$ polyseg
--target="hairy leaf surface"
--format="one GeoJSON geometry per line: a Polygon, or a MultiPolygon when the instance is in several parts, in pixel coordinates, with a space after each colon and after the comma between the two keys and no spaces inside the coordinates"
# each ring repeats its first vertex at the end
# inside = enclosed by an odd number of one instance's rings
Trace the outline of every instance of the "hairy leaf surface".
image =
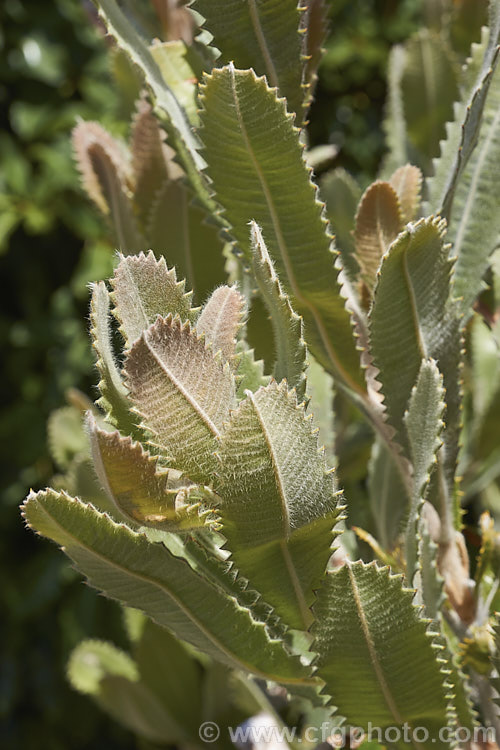
{"type": "Polygon", "coordinates": [[[350,319],[342,297],[322,204],[317,200],[316,189],[312,183],[292,116],[287,114],[284,101],[277,99],[274,92],[267,87],[265,80],[256,78],[252,71],[239,71],[231,65],[213,72],[203,87],[202,135],[209,172],[217,198],[231,227],[231,232],[248,263],[252,259],[248,223],[253,218],[261,228],[277,272],[291,298],[296,312],[304,318],[307,339],[315,356],[335,376],[354,390],[364,392],[364,385],[350,319]]]}
{"type": "Polygon", "coordinates": [[[290,111],[297,113],[299,126],[303,120],[305,93],[303,84],[304,76],[304,36],[298,32],[302,22],[302,12],[296,0],[249,0],[245,2],[238,0],[196,0],[194,6],[206,19],[205,27],[214,35],[214,43],[221,50],[223,63],[234,62],[235,66],[242,69],[253,69],[257,75],[266,75],[269,86],[278,88],[280,96],[286,97],[290,111]]]}
{"type": "Polygon", "coordinates": [[[144,536],[115,523],[92,507],[70,497],[49,490],[32,495],[23,504],[23,512],[30,526],[59,544],[93,586],[126,605],[142,610],[154,621],[174,632],[178,637],[229,666],[273,680],[292,683],[307,680],[308,670],[286,653],[281,643],[270,640],[264,627],[253,621],[248,611],[238,606],[234,599],[193,570],[187,562],[173,554],[164,544],[148,542],[144,536]]]}
{"type": "Polygon", "coordinates": [[[186,473],[193,480],[209,484],[217,464],[214,454],[223,423],[227,418],[235,400],[235,387],[234,378],[228,364],[223,363],[191,328],[189,322],[182,324],[179,318],[160,318],[141,335],[126,356],[125,369],[131,399],[143,420],[144,427],[154,435],[152,440],[171,461],[172,466],[186,473]]]}
{"type": "Polygon", "coordinates": [[[438,739],[438,730],[447,724],[447,699],[444,678],[432,641],[426,631],[426,622],[419,618],[418,609],[412,605],[413,593],[401,588],[401,576],[391,576],[388,569],[379,569],[374,565],[348,564],[328,576],[318,595],[318,600],[314,607],[315,621],[312,631],[315,638],[313,648],[319,655],[316,662],[317,673],[326,683],[325,690],[348,723],[358,726],[400,727],[406,722],[412,726],[426,727],[437,743],[413,742],[415,747],[446,747],[438,739]]]}
{"type": "Polygon", "coordinates": [[[224,359],[233,365],[236,351],[236,337],[241,326],[244,307],[244,299],[235,287],[222,286],[214,291],[203,308],[196,324],[196,328],[199,334],[203,334],[215,353],[220,351],[224,359]]]}
{"type": "Polygon", "coordinates": [[[303,407],[298,407],[295,396],[287,390],[285,382],[279,385],[272,381],[270,385],[248,396],[233,413],[230,421],[223,433],[219,454],[221,461],[217,491],[222,499],[219,509],[225,536],[234,561],[239,570],[275,609],[280,616],[294,628],[305,629],[311,622],[310,607],[314,598],[313,589],[318,586],[331,553],[332,529],[338,519],[339,512],[331,473],[327,472],[322,452],[318,450],[317,435],[313,432],[310,420],[306,420],[303,407]]]}

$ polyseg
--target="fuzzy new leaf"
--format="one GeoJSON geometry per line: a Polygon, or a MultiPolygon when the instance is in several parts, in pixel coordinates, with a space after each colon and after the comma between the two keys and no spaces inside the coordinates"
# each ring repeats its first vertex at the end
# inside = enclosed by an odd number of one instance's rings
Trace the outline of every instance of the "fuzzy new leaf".
{"type": "Polygon", "coordinates": [[[177,281],[175,269],[168,269],[164,258],[156,259],[151,250],[147,255],[143,254],[127,257],[120,256],[120,261],[111,280],[115,305],[114,313],[120,324],[120,328],[128,349],[156,319],[158,315],[165,317],[169,314],[178,315],[182,322],[188,320],[194,323],[198,313],[191,308],[192,293],[186,293],[184,281],[177,281]]]}
{"type": "Polygon", "coordinates": [[[310,607],[314,598],[313,590],[318,586],[331,553],[332,530],[339,516],[332,475],[327,470],[310,419],[306,420],[303,407],[298,407],[295,396],[287,390],[285,382],[279,385],[272,381],[270,385],[253,394],[248,391],[246,400],[240,404],[223,433],[219,454],[221,462],[217,491],[221,498],[219,509],[222,521],[222,528],[235,564],[240,571],[292,628],[306,629],[311,621],[310,607]]]}
{"type": "Polygon", "coordinates": [[[241,326],[244,307],[244,300],[242,296],[234,287],[222,286],[214,291],[203,308],[196,324],[196,329],[199,334],[203,334],[215,353],[220,351],[224,359],[233,365],[236,351],[236,340],[238,332],[241,326]]]}
{"type": "Polygon", "coordinates": [[[199,337],[189,324],[169,316],[160,318],[141,335],[126,356],[125,369],[131,399],[143,420],[143,426],[153,434],[152,441],[171,462],[171,466],[184,472],[194,481],[210,483],[216,465],[215,452],[223,423],[227,418],[236,398],[234,378],[228,364],[215,357],[211,349],[206,347],[203,337],[199,337]]]}

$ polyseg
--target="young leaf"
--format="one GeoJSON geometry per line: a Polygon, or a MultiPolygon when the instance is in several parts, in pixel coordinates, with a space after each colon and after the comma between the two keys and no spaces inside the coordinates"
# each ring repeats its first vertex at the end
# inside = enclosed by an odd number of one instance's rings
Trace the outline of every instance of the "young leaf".
{"type": "Polygon", "coordinates": [[[256,392],[262,386],[268,385],[270,377],[264,374],[264,364],[262,360],[256,360],[254,350],[248,348],[244,341],[240,341],[237,345],[238,369],[238,379],[237,396],[238,400],[245,398],[246,391],[256,392]]]}
{"type": "Polygon", "coordinates": [[[156,320],[157,316],[178,315],[183,322],[187,320],[194,323],[198,314],[191,306],[192,292],[185,292],[185,281],[177,281],[175,269],[168,269],[164,258],[156,259],[151,250],[147,255],[143,253],[130,257],[120,256],[118,265],[111,281],[115,306],[114,312],[125,340],[126,347],[130,348],[146,329],[156,320]]]}
{"type": "Polygon", "coordinates": [[[425,491],[430,479],[431,471],[437,459],[437,452],[441,445],[440,434],[444,425],[442,420],[445,409],[443,379],[434,360],[422,360],[417,380],[410,396],[408,409],[403,418],[407,433],[413,469],[413,496],[405,534],[405,554],[408,583],[412,585],[417,566],[418,542],[418,526],[420,509],[425,497],[425,491]]]}
{"type": "Polygon", "coordinates": [[[391,177],[389,182],[396,192],[400,203],[403,225],[416,219],[420,204],[421,190],[423,176],[421,170],[417,167],[407,164],[396,170],[391,177]]]}
{"type": "Polygon", "coordinates": [[[395,45],[390,51],[388,66],[388,93],[385,116],[383,124],[388,152],[384,160],[382,172],[382,178],[387,178],[397,169],[409,161],[409,148],[402,90],[402,80],[406,62],[406,51],[402,45],[395,45]]]}
{"type": "Polygon", "coordinates": [[[123,525],[118,525],[92,507],[61,493],[48,490],[29,495],[22,508],[28,524],[38,532],[58,543],[95,588],[128,606],[140,609],[158,624],[171,630],[180,638],[228,666],[287,684],[310,682],[309,670],[288,654],[280,643],[269,639],[265,627],[255,622],[248,611],[237,604],[236,600],[197,572],[183,559],[174,555],[164,544],[148,542],[146,538],[123,525]]]}
{"type": "Polygon", "coordinates": [[[412,603],[413,593],[401,587],[401,576],[391,576],[388,568],[378,569],[375,564],[367,565],[359,562],[345,565],[337,571],[328,575],[318,594],[318,599],[314,606],[315,622],[312,629],[314,639],[313,650],[319,655],[316,661],[317,675],[326,682],[325,689],[348,723],[355,726],[402,727],[405,722],[413,726],[425,727],[429,732],[429,741],[412,742],[417,747],[446,747],[438,739],[438,730],[447,724],[448,699],[442,668],[424,621],[419,618],[418,610],[412,603]]]}
{"type": "Polygon", "coordinates": [[[123,437],[117,432],[108,432],[98,429],[94,419],[90,417],[88,423],[94,467],[98,477],[108,496],[122,514],[139,525],[168,530],[184,530],[201,526],[205,522],[194,509],[190,512],[180,511],[176,504],[177,495],[185,488],[185,483],[180,482],[176,476],[177,472],[161,471],[158,466],[158,457],[153,457],[145,451],[140,443],[133,442],[130,437],[123,437]]]}
{"type": "Polygon", "coordinates": [[[356,214],[354,235],[356,251],[356,258],[360,267],[361,278],[371,292],[376,282],[377,272],[381,260],[401,230],[403,223],[400,203],[395,189],[387,182],[377,181],[368,188],[363,195],[356,214]]]}
{"type": "Polygon", "coordinates": [[[134,194],[134,205],[138,210],[143,231],[155,196],[169,177],[168,162],[165,152],[164,136],[149,102],[142,96],[136,104],[136,112],[133,119],[130,145],[132,157],[132,165],[135,179],[134,194]]]}
{"type": "Polygon", "coordinates": [[[96,365],[101,378],[98,385],[101,397],[97,403],[104,411],[108,422],[117,427],[125,434],[135,435],[137,431],[134,418],[130,411],[131,405],[117,365],[112,347],[110,325],[109,321],[110,315],[109,309],[110,305],[109,293],[103,281],[93,285],[92,291],[91,310],[90,314],[92,343],[97,356],[96,365]]]}
{"type": "Polygon", "coordinates": [[[340,515],[331,473],[327,472],[322,452],[318,450],[317,436],[305,416],[303,407],[298,407],[294,393],[288,393],[285,382],[279,385],[272,381],[268,386],[248,395],[233,414],[221,437],[217,492],[222,499],[218,508],[222,521],[222,531],[227,540],[234,564],[284,620],[293,628],[306,629],[311,621],[310,607],[330,555],[333,537],[332,530],[340,515]]]}
{"type": "Polygon", "coordinates": [[[73,129],[72,138],[74,153],[81,176],[83,186],[88,195],[105,215],[110,214],[109,193],[106,185],[101,185],[100,176],[95,170],[91,155],[95,146],[99,147],[99,153],[105,153],[116,175],[117,180],[123,188],[132,183],[132,175],[128,158],[125,150],[98,122],[82,121],[73,129]]]}
{"type": "Polygon", "coordinates": [[[213,34],[215,45],[222,51],[221,63],[233,62],[237,68],[254,70],[257,75],[266,75],[269,87],[277,87],[280,96],[287,98],[289,110],[296,113],[298,124],[302,123],[304,112],[304,40],[299,31],[302,21],[302,12],[296,0],[268,0],[264,3],[254,0],[243,2],[239,0],[196,0],[194,6],[206,19],[205,26],[213,34]]]}
{"type": "Polygon", "coordinates": [[[296,389],[298,402],[300,403],[305,399],[307,356],[307,350],[303,335],[303,321],[293,310],[288,297],[283,291],[279,280],[276,274],[260,229],[256,223],[252,221],[251,226],[252,252],[253,256],[251,269],[256,280],[263,300],[269,313],[273,329],[276,352],[276,360],[274,372],[275,379],[279,382],[283,379],[287,380],[288,387],[296,389]]]}
{"type": "Polygon", "coordinates": [[[448,248],[444,243],[444,222],[431,217],[409,225],[393,244],[383,260],[374,294],[374,302],[369,317],[371,348],[374,364],[379,370],[378,378],[384,398],[387,420],[396,430],[398,439],[410,459],[409,447],[403,420],[412,389],[417,380],[422,359],[435,358],[443,375],[447,396],[447,428],[445,438],[447,475],[451,482],[455,467],[460,419],[459,369],[461,357],[460,318],[449,298],[450,276],[453,262],[448,259],[448,248]]]}
{"type": "Polygon", "coordinates": [[[189,322],[184,323],[170,315],[165,318],[159,318],[136,341],[126,357],[125,369],[130,395],[146,429],[152,433],[154,443],[171,462],[170,466],[184,472],[193,480],[209,484],[217,464],[214,454],[223,423],[227,418],[235,400],[235,383],[229,365],[221,362],[191,328],[189,322]]]}
{"type": "Polygon", "coordinates": [[[165,80],[144,39],[140,36],[126,17],[115,0],[93,0],[108,31],[131,60],[143,73],[145,81],[153,96],[154,109],[163,117],[171,145],[175,150],[190,181],[193,188],[204,205],[211,206],[206,185],[199,173],[206,165],[199,152],[199,141],[193,130],[185,112],[165,80]]]}
{"type": "Polygon", "coordinates": [[[234,287],[222,286],[214,291],[203,308],[196,324],[196,329],[199,334],[204,334],[207,342],[212,348],[215,353],[220,351],[224,359],[233,366],[236,352],[236,341],[238,332],[241,326],[244,307],[244,300],[242,296],[234,287]]]}
{"type": "Polygon", "coordinates": [[[294,308],[304,319],[310,347],[318,360],[343,383],[359,393],[365,389],[349,314],[345,308],[331,250],[331,238],[328,234],[323,205],[317,200],[316,189],[310,179],[310,173],[305,163],[298,130],[293,126],[293,117],[286,112],[284,100],[277,100],[274,92],[267,87],[265,80],[256,78],[252,71],[239,71],[231,65],[221,69],[215,69],[203,87],[202,135],[211,178],[218,200],[231,227],[231,232],[248,263],[252,260],[248,224],[252,217],[261,228],[278,275],[290,295],[294,308]],[[249,206],[248,195],[253,196],[249,206]],[[245,174],[244,185],[240,177],[245,174]]]}
{"type": "Polygon", "coordinates": [[[226,278],[224,267],[223,246],[217,227],[208,223],[206,213],[194,203],[182,180],[178,179],[165,182],[150,206],[146,232],[149,243],[157,255],[164,255],[170,265],[175,267],[181,279],[186,277],[189,287],[193,290],[197,304],[202,302],[215,286],[223,282],[226,278]]]}

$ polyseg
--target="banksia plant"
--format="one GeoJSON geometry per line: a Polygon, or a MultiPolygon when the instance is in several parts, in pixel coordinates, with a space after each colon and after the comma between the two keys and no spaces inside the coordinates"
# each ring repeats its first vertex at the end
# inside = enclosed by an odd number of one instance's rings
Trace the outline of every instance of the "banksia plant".
{"type": "Polygon", "coordinates": [[[263,710],[280,722],[270,696],[277,693],[301,714],[301,726],[379,728],[379,744],[423,748],[479,744],[478,728],[498,730],[500,539],[489,511],[498,508],[500,375],[498,313],[500,306],[498,171],[500,144],[499,1],[489,3],[489,23],[464,59],[465,3],[440,3],[431,27],[392,52],[385,126],[388,150],[379,178],[364,190],[339,168],[325,174],[317,186],[306,144],[307,116],[325,31],[325,6],[320,0],[196,1],[190,6],[201,31],[190,48],[183,42],[152,43],[140,37],[115,0],[97,0],[101,19],[144,83],[127,144],[116,141],[96,123],[79,123],[73,136],[85,190],[109,221],[119,253],[113,279],[93,284],[90,320],[101,394],[95,406],[79,396],[50,420],[51,446],[61,471],[54,488],[30,494],[21,508],[29,527],[58,543],[92,586],[124,605],[132,653],[101,642],[83,642],[68,664],[71,682],[140,736],[155,743],[202,748],[201,721],[212,720],[223,728],[216,747],[232,747],[227,728],[263,710]],[[210,689],[226,698],[208,702],[210,689]]]}

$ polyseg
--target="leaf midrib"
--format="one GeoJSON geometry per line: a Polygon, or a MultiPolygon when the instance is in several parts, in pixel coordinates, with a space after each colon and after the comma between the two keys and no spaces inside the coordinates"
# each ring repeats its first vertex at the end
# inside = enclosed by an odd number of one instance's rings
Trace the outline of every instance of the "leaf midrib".
{"type": "MultiPolygon", "coordinates": [[[[145,575],[131,570],[108,558],[101,553],[94,550],[65,528],[48,510],[45,506],[38,502],[39,507],[56,527],[60,529],[64,535],[74,541],[75,545],[83,549],[96,558],[103,561],[128,576],[133,577],[151,586],[156,587],[174,601],[179,608],[187,617],[221,653],[247,671],[278,682],[283,682],[283,679],[278,676],[264,673],[243,661],[226,648],[198,619],[167,586],[156,580],[145,575]]],[[[307,684],[312,685],[316,684],[313,679],[289,678],[286,682],[292,684],[307,684]]],[[[176,558],[179,560],[189,567],[189,563],[181,558],[176,558]]],[[[61,545],[62,550],[66,552],[66,545],[61,545]]],[[[159,621],[158,625],[163,627],[159,621]]],[[[217,588],[218,591],[223,592],[217,588]]]]}

